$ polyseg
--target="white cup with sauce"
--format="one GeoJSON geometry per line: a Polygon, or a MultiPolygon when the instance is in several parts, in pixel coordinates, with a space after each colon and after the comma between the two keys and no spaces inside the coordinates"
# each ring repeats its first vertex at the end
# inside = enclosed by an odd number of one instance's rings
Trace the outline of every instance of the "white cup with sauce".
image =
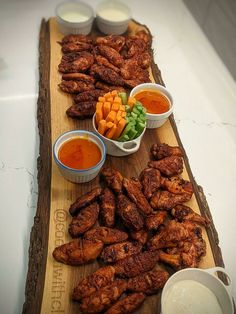
{"type": "Polygon", "coordinates": [[[233,314],[234,312],[232,297],[232,290],[230,278],[224,268],[218,267],[207,269],[189,268],[178,271],[168,279],[163,289],[161,299],[161,314],[187,314],[191,313],[196,314],[204,314],[208,313],[217,314],[233,314]],[[228,283],[226,286],[216,275],[217,272],[221,272],[226,276],[228,283]],[[211,309],[206,310],[206,306],[211,306],[211,309]]]}

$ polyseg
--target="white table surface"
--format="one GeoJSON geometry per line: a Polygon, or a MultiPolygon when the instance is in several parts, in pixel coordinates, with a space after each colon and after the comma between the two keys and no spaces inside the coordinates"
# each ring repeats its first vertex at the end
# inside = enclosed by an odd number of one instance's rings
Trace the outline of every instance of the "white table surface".
{"type": "MultiPolygon", "coordinates": [[[[236,92],[235,82],[184,5],[180,0],[127,1],[131,8],[135,19],[149,27],[154,37],[153,45],[155,53],[155,60],[162,71],[162,75],[166,85],[172,93],[175,101],[175,117],[180,136],[188,156],[192,170],[198,184],[203,186],[219,237],[225,266],[232,278],[235,286],[236,281],[236,233],[235,222],[236,200],[235,196],[236,176],[236,92]]],[[[1,255],[0,264],[0,314],[20,313],[22,309],[28,262],[29,238],[37,203],[37,172],[36,165],[39,143],[36,115],[38,86],[38,39],[40,24],[43,17],[48,18],[54,15],[54,9],[59,1],[0,0],[0,144],[0,197],[1,201],[0,222],[1,255]]],[[[97,0],[86,1],[95,7],[97,0]]],[[[233,294],[236,298],[236,290],[234,286],[233,294]]]]}

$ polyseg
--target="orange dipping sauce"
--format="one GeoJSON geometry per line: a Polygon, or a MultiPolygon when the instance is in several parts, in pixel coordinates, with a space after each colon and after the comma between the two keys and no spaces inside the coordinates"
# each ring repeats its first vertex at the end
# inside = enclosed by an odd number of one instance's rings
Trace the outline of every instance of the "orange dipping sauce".
{"type": "Polygon", "coordinates": [[[75,137],[63,143],[59,149],[58,153],[58,157],[61,162],[66,166],[76,169],[81,170],[93,167],[101,160],[102,155],[99,147],[92,141],[88,139],[79,137],[75,137]]]}
{"type": "Polygon", "coordinates": [[[134,98],[138,101],[140,101],[147,110],[147,113],[154,114],[161,114],[167,112],[170,108],[170,102],[168,98],[162,93],[158,91],[152,90],[143,90],[134,95],[134,98]]]}

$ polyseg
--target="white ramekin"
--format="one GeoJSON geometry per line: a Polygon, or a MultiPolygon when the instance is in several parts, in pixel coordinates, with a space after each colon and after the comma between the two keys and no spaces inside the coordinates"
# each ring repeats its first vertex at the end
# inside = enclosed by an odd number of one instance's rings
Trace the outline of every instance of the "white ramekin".
{"type": "Polygon", "coordinates": [[[58,137],[54,144],[53,149],[53,153],[54,159],[62,176],[67,180],[76,183],[82,183],[90,181],[95,178],[98,174],[105,161],[106,157],[106,147],[104,143],[101,138],[92,132],[83,130],[75,130],[69,131],[64,133],[58,137]],[[101,159],[98,164],[93,167],[87,169],[81,170],[74,169],[66,166],[58,159],[58,152],[62,144],[75,137],[80,137],[88,139],[94,142],[99,148],[101,152],[101,159]]]}
{"type": "Polygon", "coordinates": [[[118,35],[123,34],[127,30],[131,17],[131,11],[129,7],[124,3],[116,0],[105,0],[101,2],[97,5],[96,12],[96,22],[99,29],[102,33],[107,34],[111,34],[118,35]],[[102,11],[107,9],[111,9],[114,13],[116,9],[118,13],[118,11],[123,12],[125,16],[126,14],[126,18],[118,20],[112,20],[112,16],[110,19],[105,17],[102,13],[102,11]]]}
{"type": "Polygon", "coordinates": [[[156,90],[161,92],[162,93],[169,99],[170,103],[170,108],[167,112],[160,114],[156,114],[146,113],[147,123],[147,127],[148,129],[157,128],[161,127],[167,120],[170,115],[172,114],[173,110],[173,98],[169,91],[163,86],[155,83],[144,83],[138,85],[131,90],[130,96],[134,97],[136,96],[134,95],[143,90],[156,90]]]}
{"type": "MultiPolygon", "coordinates": [[[[163,289],[161,299],[161,314],[168,314],[165,309],[165,304],[170,301],[172,301],[168,299],[168,292],[171,287],[176,283],[185,280],[193,280],[201,284],[207,288],[210,289],[217,299],[222,310],[222,313],[227,314],[232,314],[234,313],[232,297],[232,290],[230,278],[224,268],[220,267],[213,267],[215,268],[206,269],[192,268],[188,268],[178,271],[168,279],[163,289]],[[227,278],[229,282],[229,286],[225,285],[215,274],[218,272],[222,272],[227,278]]],[[[202,300],[197,300],[200,302],[202,300]]]]}
{"type": "Polygon", "coordinates": [[[60,32],[61,32],[66,35],[71,34],[81,34],[86,35],[90,33],[92,26],[92,25],[94,18],[94,12],[92,7],[87,4],[83,2],[70,1],[66,1],[61,3],[56,7],[56,18],[60,32]],[[75,12],[76,11],[86,16],[86,20],[75,22],[70,21],[66,19],[65,20],[64,14],[71,13],[75,12]]]}
{"type": "Polygon", "coordinates": [[[107,150],[107,154],[118,157],[125,156],[135,153],[139,149],[142,138],[145,132],[146,128],[145,127],[143,131],[140,135],[140,136],[135,139],[125,142],[120,142],[109,139],[100,134],[97,129],[95,123],[95,114],[94,114],[92,122],[94,131],[100,137],[101,137],[106,146],[107,150]]]}

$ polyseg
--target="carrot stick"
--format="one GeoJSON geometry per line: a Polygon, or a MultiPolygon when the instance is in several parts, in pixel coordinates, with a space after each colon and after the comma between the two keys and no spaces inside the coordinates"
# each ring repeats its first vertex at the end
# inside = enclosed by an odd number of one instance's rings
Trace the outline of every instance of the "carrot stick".
{"type": "Polygon", "coordinates": [[[98,123],[98,131],[101,135],[105,135],[104,134],[107,128],[106,125],[107,124],[105,120],[100,120],[98,123]]]}

